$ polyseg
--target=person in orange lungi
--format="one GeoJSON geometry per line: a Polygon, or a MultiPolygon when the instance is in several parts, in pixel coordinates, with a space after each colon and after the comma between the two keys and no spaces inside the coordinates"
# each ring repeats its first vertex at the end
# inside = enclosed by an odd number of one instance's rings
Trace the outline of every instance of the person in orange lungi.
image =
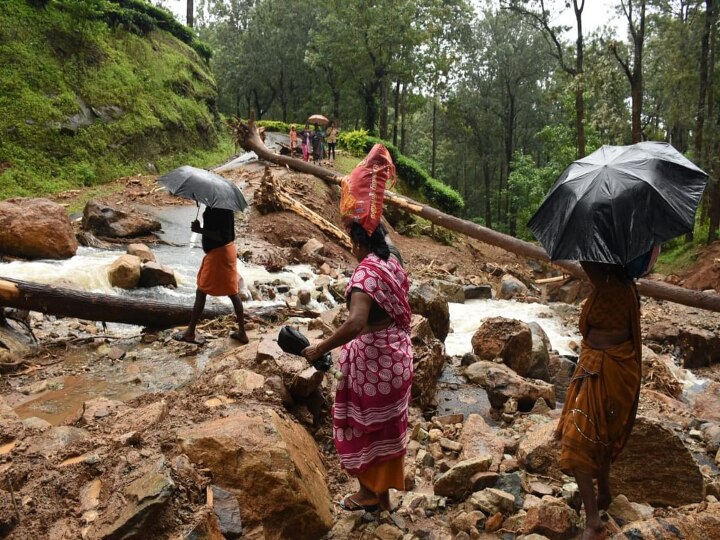
{"type": "Polygon", "coordinates": [[[203,227],[196,219],[191,226],[191,230],[202,235],[202,246],[205,254],[198,273],[196,295],[191,319],[186,330],[173,335],[174,339],[201,344],[205,339],[195,334],[196,326],[203,312],[207,296],[228,296],[233,304],[238,324],[238,330],[229,336],[246,345],[249,341],[245,330],[243,306],[239,293],[239,275],[237,271],[237,248],[235,243],[234,214],[230,209],[208,208],[203,213],[203,227]]]}
{"type": "Polygon", "coordinates": [[[599,510],[607,509],[612,499],[609,474],[610,466],[624,447],[632,431],[638,404],[642,371],[639,298],[633,278],[648,273],[658,253],[656,249],[641,261],[644,270],[637,272],[634,268],[600,263],[580,262],[593,286],[593,291],[582,309],[579,325],[583,338],[579,360],[571,381],[558,427],[555,434],[562,442],[560,468],[566,474],[574,476],[578,485],[586,515],[586,523],[582,540],[599,540],[607,537],[607,532],[601,520],[599,510]],[[597,479],[598,492],[596,497],[593,479],[597,479]]]}

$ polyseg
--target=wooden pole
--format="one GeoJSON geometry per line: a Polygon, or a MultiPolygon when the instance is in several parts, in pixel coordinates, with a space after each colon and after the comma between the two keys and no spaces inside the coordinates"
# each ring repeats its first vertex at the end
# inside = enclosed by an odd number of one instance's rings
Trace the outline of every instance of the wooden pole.
{"type": "MultiPolygon", "coordinates": [[[[390,191],[385,192],[385,203],[396,206],[408,212],[422,217],[449,230],[457,232],[524,257],[530,258],[553,264],[572,276],[581,279],[588,279],[578,262],[569,261],[550,261],[549,257],[542,247],[498,232],[493,230],[439,211],[431,207],[390,191]]],[[[236,140],[245,150],[254,152],[263,160],[288,167],[299,172],[313,175],[327,182],[340,185],[342,177],[339,173],[298,159],[275,154],[266,147],[256,126],[252,115],[247,123],[240,121],[233,125],[236,140]]],[[[720,312],[720,294],[695,291],[652,280],[642,279],[637,281],[638,291],[646,296],[716,312],[720,312]]]]}

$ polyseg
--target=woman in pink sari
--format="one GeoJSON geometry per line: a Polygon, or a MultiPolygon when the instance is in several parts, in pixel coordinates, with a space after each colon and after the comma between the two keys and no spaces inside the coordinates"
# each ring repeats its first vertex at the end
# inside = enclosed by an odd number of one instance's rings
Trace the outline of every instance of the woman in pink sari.
{"type": "Polygon", "coordinates": [[[308,360],[313,361],[332,349],[342,346],[338,367],[345,377],[338,382],[333,410],[334,440],[343,469],[359,479],[360,490],[344,499],[343,508],[351,510],[383,508],[390,511],[389,488],[404,490],[404,457],[407,445],[408,410],[413,374],[412,349],[409,335],[411,314],[408,298],[409,282],[397,250],[386,241],[386,233],[381,224],[370,236],[357,222],[349,228],[354,252],[359,262],[345,291],[350,314],[344,324],[329,338],[305,349],[303,353],[308,360]]]}

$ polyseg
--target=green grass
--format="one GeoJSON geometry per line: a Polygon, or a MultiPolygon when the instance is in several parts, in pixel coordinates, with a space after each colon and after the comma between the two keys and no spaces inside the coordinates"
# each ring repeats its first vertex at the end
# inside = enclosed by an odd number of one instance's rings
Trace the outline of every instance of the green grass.
{"type": "Polygon", "coordinates": [[[221,162],[233,153],[229,138],[218,131],[219,121],[215,105],[217,94],[214,79],[207,65],[190,46],[159,29],[141,36],[118,27],[110,28],[103,20],[79,19],[58,0],[51,1],[44,10],[32,7],[23,0],[6,0],[0,13],[0,131],[0,171],[0,199],[15,196],[37,196],[75,188],[99,185],[116,177],[148,171],[147,164],[152,162],[160,171],[188,162],[202,166],[221,162]],[[81,112],[81,102],[97,111],[106,111],[105,118],[94,117],[91,124],[78,129],[74,134],[63,127],[72,116],[81,112]]]}
{"type": "Polygon", "coordinates": [[[654,271],[666,275],[677,272],[694,264],[697,259],[699,247],[695,242],[687,243],[683,242],[681,243],[677,241],[664,246],[665,251],[662,251],[655,266],[654,271]]]}
{"type": "Polygon", "coordinates": [[[345,175],[349,174],[360,162],[361,158],[351,155],[341,151],[336,151],[337,156],[334,165],[336,170],[342,174],[345,175]]]}

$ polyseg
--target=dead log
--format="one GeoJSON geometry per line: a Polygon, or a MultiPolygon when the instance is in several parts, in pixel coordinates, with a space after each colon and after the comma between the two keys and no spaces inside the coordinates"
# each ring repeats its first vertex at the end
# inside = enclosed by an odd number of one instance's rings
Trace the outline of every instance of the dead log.
{"type": "Polygon", "coordinates": [[[348,235],[341,229],[309,208],[294,199],[285,193],[283,186],[278,184],[278,180],[274,178],[268,166],[266,167],[261,184],[256,192],[255,199],[256,206],[262,211],[265,209],[278,210],[289,210],[299,215],[312,223],[329,236],[334,237],[338,242],[349,250],[353,247],[348,235]]]}
{"type": "MultiPolygon", "coordinates": [[[[518,255],[552,264],[579,279],[588,279],[578,263],[570,261],[550,261],[549,257],[542,247],[498,232],[442,212],[406,197],[386,190],[385,201],[406,211],[424,218],[440,226],[501,248],[518,255]]],[[[299,172],[313,175],[327,182],[339,185],[343,176],[332,170],[297,159],[275,154],[266,147],[255,125],[253,117],[247,123],[239,121],[233,127],[235,140],[246,150],[255,152],[258,157],[269,162],[288,167],[299,172]]],[[[652,280],[642,279],[637,281],[639,293],[646,296],[716,312],[720,312],[720,294],[695,291],[652,280]]]]}
{"type": "MultiPolygon", "coordinates": [[[[192,306],[151,300],[85,292],[69,288],[32,283],[8,278],[0,278],[0,306],[11,307],[40,312],[51,315],[90,320],[131,324],[156,328],[166,328],[189,323],[192,306]]],[[[222,307],[205,308],[202,318],[216,318],[233,312],[230,307],[222,307]]]]}

